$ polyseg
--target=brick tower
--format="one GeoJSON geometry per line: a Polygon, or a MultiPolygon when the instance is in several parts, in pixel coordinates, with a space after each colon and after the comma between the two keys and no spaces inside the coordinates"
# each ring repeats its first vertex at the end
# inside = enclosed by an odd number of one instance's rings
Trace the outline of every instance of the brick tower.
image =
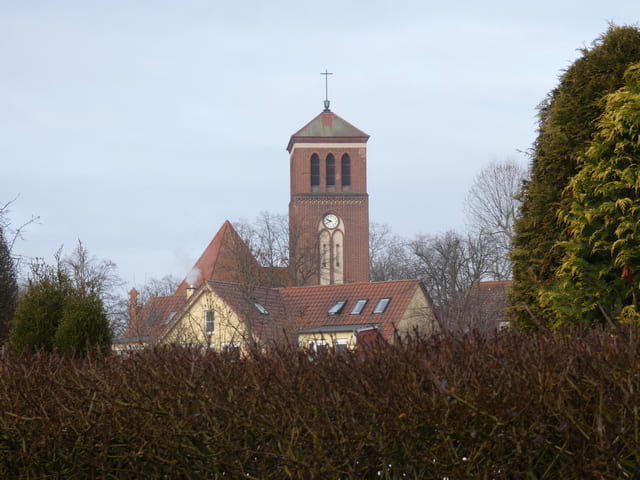
{"type": "Polygon", "coordinates": [[[329,110],[329,102],[325,99],[325,109],[305,126],[291,136],[287,149],[290,155],[290,176],[291,194],[289,207],[290,243],[291,264],[298,284],[309,285],[337,284],[369,281],[369,230],[368,197],[366,185],[366,144],[369,136],[329,110]]]}

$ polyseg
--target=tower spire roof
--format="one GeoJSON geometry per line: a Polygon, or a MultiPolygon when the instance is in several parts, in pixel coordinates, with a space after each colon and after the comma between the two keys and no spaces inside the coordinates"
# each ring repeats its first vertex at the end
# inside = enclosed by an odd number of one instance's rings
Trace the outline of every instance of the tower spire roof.
{"type": "Polygon", "coordinates": [[[309,143],[310,142],[321,141],[330,138],[340,141],[355,141],[366,142],[370,136],[331,111],[325,110],[291,136],[290,140],[287,147],[287,151],[291,153],[293,145],[297,142],[309,143]]]}

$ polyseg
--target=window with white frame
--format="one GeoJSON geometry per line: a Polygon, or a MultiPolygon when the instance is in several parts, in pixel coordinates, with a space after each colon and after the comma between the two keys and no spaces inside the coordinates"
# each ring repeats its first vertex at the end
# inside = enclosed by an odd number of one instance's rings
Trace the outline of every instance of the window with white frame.
{"type": "Polygon", "coordinates": [[[241,342],[237,342],[233,341],[231,342],[222,342],[221,346],[221,350],[224,352],[237,350],[241,348],[241,342]]]}
{"type": "Polygon", "coordinates": [[[214,311],[212,310],[206,310],[205,313],[205,333],[206,335],[210,335],[214,333],[214,311]]]}
{"type": "Polygon", "coordinates": [[[308,342],[308,346],[309,350],[316,353],[325,349],[328,348],[328,344],[327,340],[323,339],[315,339],[313,340],[309,340],[308,342]]]}
{"type": "Polygon", "coordinates": [[[335,352],[338,353],[346,353],[348,349],[348,340],[346,339],[335,339],[333,342],[333,347],[335,352]]]}

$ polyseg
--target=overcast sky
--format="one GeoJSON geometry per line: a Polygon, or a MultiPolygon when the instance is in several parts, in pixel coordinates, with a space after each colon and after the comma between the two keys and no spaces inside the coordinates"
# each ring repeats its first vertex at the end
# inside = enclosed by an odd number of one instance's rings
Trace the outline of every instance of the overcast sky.
{"type": "Polygon", "coordinates": [[[612,23],[638,25],[640,11],[636,0],[515,2],[511,1],[298,1],[22,1],[0,0],[0,204],[19,196],[11,206],[10,221],[15,227],[34,215],[40,218],[14,247],[17,254],[49,260],[62,244],[68,254],[80,239],[94,256],[114,261],[128,288],[168,274],[183,278],[225,220],[254,219],[260,211],[287,213],[289,198],[289,158],[285,148],[291,135],[323,110],[325,68],[330,70],[329,93],[332,111],[372,136],[368,143],[368,186],[371,221],[389,224],[398,235],[432,234],[464,227],[463,200],[478,171],[492,161],[513,158],[528,163],[524,153],[536,137],[536,106],[556,84],[563,70],[612,23]]]}

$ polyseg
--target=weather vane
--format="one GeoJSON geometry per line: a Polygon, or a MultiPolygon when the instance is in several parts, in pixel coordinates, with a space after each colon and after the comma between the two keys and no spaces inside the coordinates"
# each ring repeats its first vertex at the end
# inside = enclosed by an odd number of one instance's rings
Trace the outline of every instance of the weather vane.
{"type": "Polygon", "coordinates": [[[321,72],[320,74],[325,76],[325,94],[324,107],[324,111],[326,112],[330,111],[329,107],[330,103],[328,97],[328,76],[333,74],[332,72],[328,72],[327,68],[326,70],[325,68],[325,72],[321,72]]]}

